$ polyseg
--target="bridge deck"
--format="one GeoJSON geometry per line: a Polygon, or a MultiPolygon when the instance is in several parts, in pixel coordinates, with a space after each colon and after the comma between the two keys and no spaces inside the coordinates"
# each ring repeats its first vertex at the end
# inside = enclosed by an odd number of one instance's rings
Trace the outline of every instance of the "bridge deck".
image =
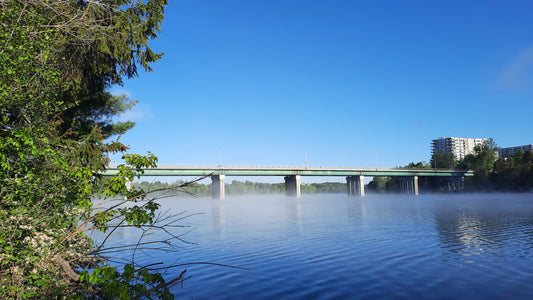
{"type": "MultiPolygon", "coordinates": [[[[199,167],[178,166],[174,167],[160,167],[153,169],[144,169],[144,176],[202,176],[215,175],[238,176],[288,176],[292,175],[311,176],[438,176],[442,177],[469,176],[474,173],[471,171],[463,171],[444,169],[381,169],[359,168],[321,167],[239,167],[215,166],[199,167]]],[[[111,167],[104,172],[104,175],[109,176],[115,175],[119,169],[111,167]]]]}

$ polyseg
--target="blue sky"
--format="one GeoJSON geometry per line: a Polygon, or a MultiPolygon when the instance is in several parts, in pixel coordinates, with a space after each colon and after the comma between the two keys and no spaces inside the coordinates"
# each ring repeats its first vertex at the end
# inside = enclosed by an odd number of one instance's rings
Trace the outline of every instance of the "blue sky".
{"type": "Polygon", "coordinates": [[[308,166],[341,166],[376,167],[392,167],[420,161],[430,161],[430,140],[443,136],[493,138],[502,147],[533,144],[533,1],[493,0],[475,1],[305,1],[280,0],[258,1],[191,0],[182,1],[170,0],[162,33],[152,45],[155,50],[165,52],[164,58],[154,65],[154,72],[127,81],[123,87],[113,88],[112,93],[124,93],[140,101],[136,107],[120,118],[134,120],[138,124],[120,139],[135,153],[155,152],[161,165],[219,164],[221,151],[223,165],[304,165],[306,157],[308,166]]]}

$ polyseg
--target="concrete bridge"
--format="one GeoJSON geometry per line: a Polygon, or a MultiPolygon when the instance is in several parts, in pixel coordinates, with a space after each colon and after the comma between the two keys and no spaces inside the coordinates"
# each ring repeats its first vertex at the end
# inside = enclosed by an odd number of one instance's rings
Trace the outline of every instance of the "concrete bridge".
{"type": "MultiPolygon", "coordinates": [[[[212,181],[212,198],[223,199],[225,196],[224,184],[226,176],[283,176],[285,180],[286,196],[300,197],[300,184],[301,176],[339,176],[346,177],[347,183],[347,195],[364,196],[364,176],[376,177],[377,176],[400,177],[400,187],[403,193],[418,195],[418,177],[443,177],[448,178],[448,184],[451,191],[463,190],[463,182],[464,176],[469,176],[473,175],[473,171],[462,171],[443,169],[384,169],[329,167],[251,167],[206,166],[202,167],[194,166],[174,166],[170,167],[161,167],[150,169],[144,169],[144,176],[210,176],[212,181]]],[[[111,176],[117,174],[118,169],[112,167],[105,171],[104,176],[111,176]]]]}

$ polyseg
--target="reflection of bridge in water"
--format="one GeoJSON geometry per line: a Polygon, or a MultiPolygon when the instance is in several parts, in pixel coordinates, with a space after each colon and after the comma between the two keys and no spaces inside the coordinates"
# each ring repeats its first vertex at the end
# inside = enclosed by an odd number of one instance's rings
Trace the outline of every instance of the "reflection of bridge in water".
{"type": "MultiPolygon", "coordinates": [[[[300,182],[301,176],[339,176],[346,177],[347,183],[347,191],[348,195],[364,196],[364,176],[376,177],[383,176],[400,178],[400,187],[402,192],[410,194],[418,195],[418,177],[443,177],[449,179],[449,190],[454,191],[463,190],[463,177],[473,175],[473,171],[463,171],[444,169],[381,169],[338,167],[267,167],[257,166],[240,167],[218,166],[170,166],[150,169],[144,169],[144,176],[210,176],[212,180],[212,192],[213,198],[223,199],[225,195],[224,186],[225,176],[284,176],[286,191],[287,196],[300,197],[300,182]]],[[[117,174],[118,169],[111,167],[106,170],[104,175],[111,176],[117,174]]]]}

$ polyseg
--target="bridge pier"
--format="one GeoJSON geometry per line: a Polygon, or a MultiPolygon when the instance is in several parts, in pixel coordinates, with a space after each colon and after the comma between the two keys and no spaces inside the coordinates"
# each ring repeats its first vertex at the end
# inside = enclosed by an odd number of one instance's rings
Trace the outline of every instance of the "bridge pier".
{"type": "Polygon", "coordinates": [[[364,176],[348,176],[346,177],[347,183],[347,193],[350,197],[352,195],[359,196],[364,196],[364,176]]]}
{"type": "Polygon", "coordinates": [[[213,175],[211,176],[212,182],[212,187],[211,185],[212,193],[212,198],[215,199],[224,199],[225,197],[225,186],[224,188],[225,180],[225,175],[213,175]]]}
{"type": "Polygon", "coordinates": [[[460,176],[454,176],[449,178],[448,179],[448,191],[451,192],[456,192],[460,191],[464,189],[464,177],[460,176]]]}
{"type": "Polygon", "coordinates": [[[400,188],[401,192],[409,194],[419,195],[418,184],[418,176],[410,176],[408,177],[401,177],[400,180],[400,188]]]}
{"type": "Polygon", "coordinates": [[[291,176],[286,176],[284,177],[285,183],[286,196],[299,198],[301,196],[300,189],[300,184],[301,176],[299,175],[289,175],[291,176]]]}

